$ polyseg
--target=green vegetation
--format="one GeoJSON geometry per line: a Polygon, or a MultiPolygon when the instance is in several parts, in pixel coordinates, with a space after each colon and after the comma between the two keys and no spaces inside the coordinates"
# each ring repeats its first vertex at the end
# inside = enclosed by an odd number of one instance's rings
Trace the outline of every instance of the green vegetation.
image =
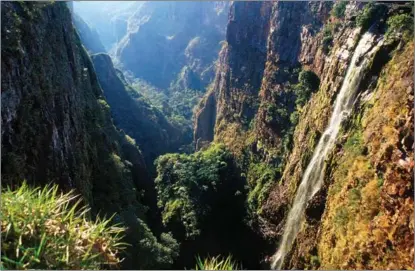
{"type": "MultiPolygon", "coordinates": [[[[173,234],[174,238],[183,244],[177,262],[188,268],[193,267],[197,262],[185,255],[200,255],[205,256],[213,252],[217,255],[233,255],[247,266],[259,258],[259,251],[247,251],[245,245],[257,246],[262,240],[247,224],[245,220],[247,216],[245,178],[241,176],[232,154],[221,144],[212,143],[209,147],[190,155],[182,154],[167,154],[158,158],[156,162],[158,175],[155,181],[158,195],[158,206],[162,208],[161,213],[164,226],[173,234]]],[[[213,263],[218,264],[221,260],[217,258],[213,263]]],[[[205,261],[204,265],[210,263],[205,261]]]]}
{"type": "Polygon", "coordinates": [[[348,195],[349,205],[352,207],[357,208],[360,203],[362,197],[361,194],[361,187],[355,187],[350,190],[348,195]]]}
{"type": "Polygon", "coordinates": [[[348,138],[345,144],[344,145],[344,149],[352,154],[356,156],[364,153],[364,148],[362,134],[360,131],[357,131],[348,137],[348,138]]]}
{"type": "Polygon", "coordinates": [[[311,264],[313,269],[316,269],[320,267],[320,260],[318,256],[314,255],[313,254],[310,258],[310,264],[311,264]]]}
{"type": "MultiPolygon", "coordinates": [[[[248,169],[246,173],[249,187],[249,191],[247,201],[248,209],[251,215],[260,215],[262,211],[261,207],[268,196],[271,187],[274,182],[280,178],[285,159],[292,148],[293,136],[295,128],[298,123],[300,114],[303,106],[309,101],[312,94],[318,90],[320,83],[319,77],[313,72],[309,70],[304,70],[294,69],[290,72],[292,77],[298,77],[291,80],[295,82],[297,78],[299,83],[288,85],[283,91],[279,91],[272,93],[272,102],[268,102],[263,104],[265,108],[265,122],[279,135],[281,144],[277,150],[268,150],[264,149],[272,159],[266,163],[262,163],[260,158],[253,156],[249,157],[245,167],[248,169]]],[[[266,148],[262,145],[261,148],[266,148]]]]}
{"type": "Polygon", "coordinates": [[[180,238],[191,239],[200,234],[203,221],[213,210],[215,204],[223,200],[230,202],[235,195],[238,189],[237,183],[231,183],[235,178],[233,164],[233,158],[230,152],[225,149],[224,145],[218,144],[213,144],[206,150],[189,155],[181,154],[169,154],[159,157],[156,162],[158,175],[155,181],[158,194],[158,207],[163,208],[162,213],[163,223],[166,225],[170,224],[177,225],[184,230],[182,232],[178,231],[177,234],[180,238]]]}
{"type": "Polygon", "coordinates": [[[342,227],[343,227],[348,223],[349,215],[347,209],[343,206],[341,206],[337,208],[335,212],[334,222],[335,222],[337,226],[342,227]]]}
{"type": "Polygon", "coordinates": [[[155,237],[145,221],[136,218],[127,213],[123,213],[122,215],[127,220],[131,219],[135,221],[132,231],[124,240],[134,244],[135,246],[128,250],[125,255],[125,260],[132,261],[132,264],[127,265],[137,266],[141,269],[169,269],[173,263],[174,259],[178,257],[179,253],[179,244],[173,237],[171,233],[162,233],[159,238],[155,237]]]}
{"type": "Polygon", "coordinates": [[[75,201],[76,197],[73,191],[66,194],[59,192],[57,185],[41,188],[31,188],[24,182],[21,187],[14,191],[9,189],[2,193],[2,204],[1,208],[2,220],[1,228],[2,238],[2,267],[8,269],[101,269],[121,267],[121,257],[130,258],[139,257],[135,266],[143,268],[168,268],[172,263],[174,258],[178,256],[179,246],[169,233],[162,233],[158,242],[144,221],[136,217],[133,210],[125,210],[118,214],[114,214],[112,220],[98,218],[92,219],[89,210],[81,206],[81,200],[75,201]],[[130,227],[133,231],[129,233],[124,231],[124,225],[130,227]],[[134,224],[130,220],[135,220],[134,224]],[[112,222],[117,222],[118,226],[112,222]]]}
{"type": "Polygon", "coordinates": [[[124,229],[111,224],[109,219],[99,219],[92,221],[88,219],[88,209],[79,206],[82,200],[74,201],[77,197],[73,191],[65,194],[58,192],[58,186],[47,186],[42,189],[29,187],[25,182],[21,187],[14,191],[9,189],[2,192],[1,212],[2,256],[2,268],[9,269],[101,269],[105,267],[115,266],[119,264],[119,252],[125,248],[125,244],[121,240],[124,229]]]}
{"type": "Polygon", "coordinates": [[[173,125],[180,129],[182,133],[188,135],[192,133],[192,127],[193,125],[192,121],[193,109],[197,104],[203,95],[203,93],[199,91],[190,89],[184,89],[177,87],[172,87],[166,90],[159,89],[139,79],[135,79],[132,86],[136,92],[142,95],[146,102],[158,109],[169,121],[173,125]]]}
{"type": "Polygon", "coordinates": [[[279,107],[278,106],[272,103],[268,103],[267,105],[266,112],[266,116],[265,121],[268,123],[274,123],[279,126],[282,127],[286,126],[287,120],[289,117],[288,113],[286,109],[287,108],[279,107]]]}
{"type": "Polygon", "coordinates": [[[221,256],[213,257],[208,257],[203,260],[198,256],[197,258],[196,256],[197,265],[195,269],[196,270],[237,270],[241,269],[232,258],[232,256],[229,256],[225,258],[219,257],[221,256]]]}
{"type": "Polygon", "coordinates": [[[320,84],[320,80],[317,75],[313,72],[308,70],[304,70],[299,73],[298,81],[299,79],[299,84],[298,84],[294,87],[294,91],[296,95],[296,105],[300,107],[304,106],[306,102],[310,99],[312,93],[318,90],[319,84],[320,84]]]}
{"type": "MultiPolygon", "coordinates": [[[[11,124],[15,129],[4,132],[10,140],[2,143],[2,182],[16,187],[21,179],[27,179],[28,184],[40,186],[50,183],[58,183],[64,187],[76,187],[86,205],[90,207],[91,222],[87,223],[92,227],[101,223],[96,217],[98,214],[108,217],[114,216],[114,221],[124,227],[129,228],[122,240],[130,245],[119,251],[120,257],[126,259],[119,264],[126,269],[158,269],[169,268],[178,254],[178,243],[166,233],[154,235],[149,226],[154,220],[144,203],[143,190],[147,193],[153,184],[147,179],[147,173],[140,151],[125,134],[116,129],[111,119],[111,110],[104,97],[89,56],[83,47],[76,31],[72,31],[70,14],[65,2],[58,2],[47,7],[24,2],[25,8],[20,8],[17,2],[2,3],[2,14],[7,22],[19,29],[19,43],[26,54],[28,68],[17,75],[4,71],[11,79],[12,85],[5,103],[16,104],[16,115],[11,124]],[[18,102],[14,97],[13,90],[17,85],[22,86],[18,102]],[[22,24],[13,24],[14,20],[12,11],[22,18],[22,24]],[[35,48],[29,45],[35,40],[40,45],[35,48]],[[38,13],[40,16],[27,16],[27,12],[38,13]]],[[[87,257],[76,262],[75,254],[83,251],[71,252],[78,247],[68,234],[68,250],[63,240],[60,244],[48,243],[42,246],[54,245],[59,246],[51,252],[49,247],[40,248],[43,233],[36,232],[37,237],[22,235],[24,249],[18,249],[18,256],[12,246],[18,246],[19,237],[9,230],[10,251],[2,243],[3,261],[4,266],[14,264],[11,269],[35,266],[41,269],[81,269],[80,262],[90,269],[99,269],[104,268],[93,260],[105,261],[105,254],[90,260],[100,241],[95,244],[84,243],[85,251],[93,247],[87,257]],[[51,258],[37,263],[37,258],[42,252],[53,253],[51,258]],[[67,264],[67,251],[60,251],[61,247],[69,251],[70,257],[67,264]],[[27,248],[27,255],[21,253],[27,248]]],[[[9,63],[19,63],[19,54],[2,54],[3,60],[9,63]]],[[[36,216],[26,214],[25,222],[32,228],[39,223],[36,216]]],[[[12,46],[14,41],[4,39],[5,46],[12,46]]],[[[90,234],[99,234],[90,229],[90,234]]],[[[84,227],[81,221],[77,227],[84,227]]],[[[38,230],[50,230],[46,227],[38,230]]],[[[156,202],[154,194],[154,207],[156,202]]]]}
{"type": "Polygon", "coordinates": [[[269,194],[270,189],[272,185],[277,179],[279,176],[279,171],[273,167],[267,164],[258,162],[260,163],[251,163],[248,169],[247,177],[248,181],[249,188],[249,192],[247,200],[248,207],[251,213],[260,215],[262,211],[262,207],[269,194]]]}
{"type": "Polygon", "coordinates": [[[337,1],[332,10],[332,15],[337,18],[343,18],[345,13],[346,7],[348,2],[346,1],[337,1]]]}
{"type": "Polygon", "coordinates": [[[317,75],[313,72],[309,70],[302,70],[299,74],[298,78],[299,82],[302,86],[310,91],[315,91],[318,89],[320,82],[320,80],[317,75]]]}
{"type": "Polygon", "coordinates": [[[323,35],[322,44],[323,52],[327,55],[330,51],[333,45],[333,28],[332,24],[327,24],[323,29],[323,35]]]}
{"type": "Polygon", "coordinates": [[[414,18],[412,17],[408,14],[398,14],[388,18],[387,23],[388,28],[387,29],[386,36],[390,36],[394,34],[400,33],[405,41],[408,41],[413,39],[414,27],[414,18]]]}
{"type": "Polygon", "coordinates": [[[371,2],[367,4],[366,4],[361,13],[357,15],[356,21],[358,26],[362,28],[362,32],[366,32],[373,23],[381,18],[383,18],[387,10],[387,7],[383,4],[375,3],[371,2]]]}

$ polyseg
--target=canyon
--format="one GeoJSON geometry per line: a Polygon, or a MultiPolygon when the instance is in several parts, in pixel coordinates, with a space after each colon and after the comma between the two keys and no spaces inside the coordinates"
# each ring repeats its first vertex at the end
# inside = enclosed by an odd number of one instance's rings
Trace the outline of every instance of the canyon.
{"type": "MultiPolygon", "coordinates": [[[[215,269],[414,269],[414,189],[413,185],[414,147],[414,79],[413,2],[328,2],[324,1],[222,2],[23,2],[2,2],[2,76],[1,139],[2,187],[17,191],[21,186],[40,187],[55,183],[61,192],[74,190],[89,208],[88,219],[98,222],[104,216],[113,219],[107,224],[126,227],[121,241],[129,245],[110,256],[121,259],[117,269],[208,269],[206,260],[222,257],[235,265],[215,269]]],[[[14,216],[6,216],[1,232],[7,237],[2,245],[2,266],[19,267],[15,252],[19,237],[10,237],[14,216]]],[[[39,265],[33,261],[26,268],[72,268],[63,261],[55,265],[39,265]]],[[[42,244],[42,233],[23,241],[42,244]]],[[[51,262],[47,253],[36,253],[42,263],[51,262]]],[[[107,247],[97,251],[106,257],[107,247]]],[[[1,214],[12,213],[5,207],[1,214]]]]}

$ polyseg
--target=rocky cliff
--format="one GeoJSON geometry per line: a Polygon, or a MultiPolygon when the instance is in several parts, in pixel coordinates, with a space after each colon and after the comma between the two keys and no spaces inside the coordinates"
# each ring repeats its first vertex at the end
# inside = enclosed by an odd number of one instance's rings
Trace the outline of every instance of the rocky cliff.
{"type": "Polygon", "coordinates": [[[106,52],[113,53],[118,42],[124,37],[127,32],[128,19],[132,15],[138,10],[139,10],[143,2],[141,1],[107,1],[103,2],[91,1],[74,1],[72,4],[74,13],[78,14],[91,28],[95,28],[101,40],[106,52]]]}
{"type": "Polygon", "coordinates": [[[180,133],[177,128],[171,125],[162,113],[147,103],[142,95],[125,82],[122,72],[114,68],[111,58],[105,54],[97,54],[91,56],[100,84],[104,92],[104,95],[110,106],[113,119],[116,126],[124,131],[134,139],[142,151],[149,167],[152,167],[154,161],[160,154],[174,151],[178,148],[177,143],[180,139],[180,133]]]}
{"type": "Polygon", "coordinates": [[[157,87],[166,89],[172,85],[193,89],[203,90],[214,76],[214,63],[220,46],[219,42],[224,39],[224,28],[227,16],[228,3],[216,2],[153,2],[149,1],[143,3],[128,20],[127,35],[119,42],[116,52],[116,56],[123,68],[132,72],[135,77],[146,81],[157,87]]]}
{"type": "Polygon", "coordinates": [[[85,46],[87,50],[90,54],[97,53],[101,53],[106,51],[104,47],[101,42],[100,38],[96,30],[92,28],[78,15],[72,12],[73,19],[73,23],[74,23],[79,35],[83,45],[85,46]]]}
{"type": "Polygon", "coordinates": [[[50,183],[58,183],[63,190],[75,189],[81,195],[84,202],[92,208],[91,216],[118,214],[114,219],[128,227],[126,241],[131,245],[127,252],[128,256],[124,268],[164,268],[172,263],[174,240],[169,239],[169,250],[162,241],[157,240],[147,225],[146,207],[140,203],[142,199],[140,190],[145,186],[147,172],[141,152],[131,139],[123,132],[116,129],[111,120],[110,110],[102,91],[94,67],[77,34],[73,27],[70,11],[64,2],[1,2],[2,19],[1,30],[2,39],[1,126],[2,124],[1,141],[2,185],[16,187],[25,179],[32,186],[40,186],[50,183]],[[137,255],[142,255],[146,260],[137,260],[137,255]]]}
{"type": "MultiPolygon", "coordinates": [[[[195,118],[194,141],[198,149],[210,141],[225,143],[239,160],[246,175],[248,186],[247,204],[251,211],[250,223],[278,248],[284,228],[288,212],[316,145],[327,126],[333,110],[332,106],[342,85],[354,51],[363,34],[368,31],[386,40],[372,59],[361,81],[358,82],[358,92],[352,112],[343,124],[334,149],[325,163],[323,187],[308,204],[300,231],[284,262],[284,267],[298,269],[307,268],[356,269],[413,268],[413,225],[410,221],[413,215],[413,179],[409,176],[413,168],[413,113],[410,105],[413,100],[413,62],[413,43],[404,31],[412,32],[410,22],[414,19],[409,3],[381,4],[313,2],[237,3],[231,5],[225,44],[222,48],[213,87],[199,105],[195,118]]],[[[270,256],[276,251],[268,251],[270,256]]]]}

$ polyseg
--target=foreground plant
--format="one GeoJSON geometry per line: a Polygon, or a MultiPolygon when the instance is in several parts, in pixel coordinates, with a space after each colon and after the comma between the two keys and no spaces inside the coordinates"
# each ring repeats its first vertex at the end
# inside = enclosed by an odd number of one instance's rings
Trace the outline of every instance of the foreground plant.
{"type": "Polygon", "coordinates": [[[110,219],[99,219],[90,222],[87,217],[88,210],[84,207],[79,207],[81,200],[74,201],[77,197],[73,191],[65,194],[60,193],[56,185],[43,188],[31,188],[25,182],[20,188],[14,191],[8,189],[2,192],[1,205],[1,269],[98,269],[118,264],[120,260],[117,256],[118,252],[124,249],[124,243],[120,242],[124,229],[116,226],[110,226],[110,219]]]}
{"type": "Polygon", "coordinates": [[[196,270],[236,270],[240,269],[236,263],[232,258],[232,256],[229,256],[225,258],[223,258],[220,256],[212,257],[208,257],[203,260],[198,256],[196,258],[197,263],[196,268],[196,270]]]}

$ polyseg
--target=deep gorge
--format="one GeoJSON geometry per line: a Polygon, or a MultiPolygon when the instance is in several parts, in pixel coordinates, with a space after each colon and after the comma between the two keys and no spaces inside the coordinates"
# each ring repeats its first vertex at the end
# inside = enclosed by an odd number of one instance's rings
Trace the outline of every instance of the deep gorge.
{"type": "Polygon", "coordinates": [[[2,267],[9,269],[195,269],[413,269],[414,246],[413,163],[414,136],[413,95],[414,50],[413,33],[413,2],[284,2],[26,2],[1,2],[2,22],[2,125],[2,188],[6,196],[2,207],[2,267]],[[71,215],[60,217],[64,212],[46,211],[38,197],[49,197],[50,211],[59,194],[28,192],[37,187],[42,190],[48,184],[65,193],[73,189],[81,200],[80,206],[91,207],[82,220],[100,224],[103,217],[112,218],[99,234],[80,243],[78,237],[64,247],[53,232],[55,223],[69,241],[79,229],[71,231],[71,215]],[[91,245],[83,254],[96,253],[96,260],[81,260],[79,251],[91,245]],[[124,227],[121,238],[109,231],[115,224],[124,227]],[[217,256],[231,261],[212,268],[217,256]],[[128,244],[125,248],[114,240],[128,244]],[[70,248],[79,246],[78,253],[70,248]]]}

